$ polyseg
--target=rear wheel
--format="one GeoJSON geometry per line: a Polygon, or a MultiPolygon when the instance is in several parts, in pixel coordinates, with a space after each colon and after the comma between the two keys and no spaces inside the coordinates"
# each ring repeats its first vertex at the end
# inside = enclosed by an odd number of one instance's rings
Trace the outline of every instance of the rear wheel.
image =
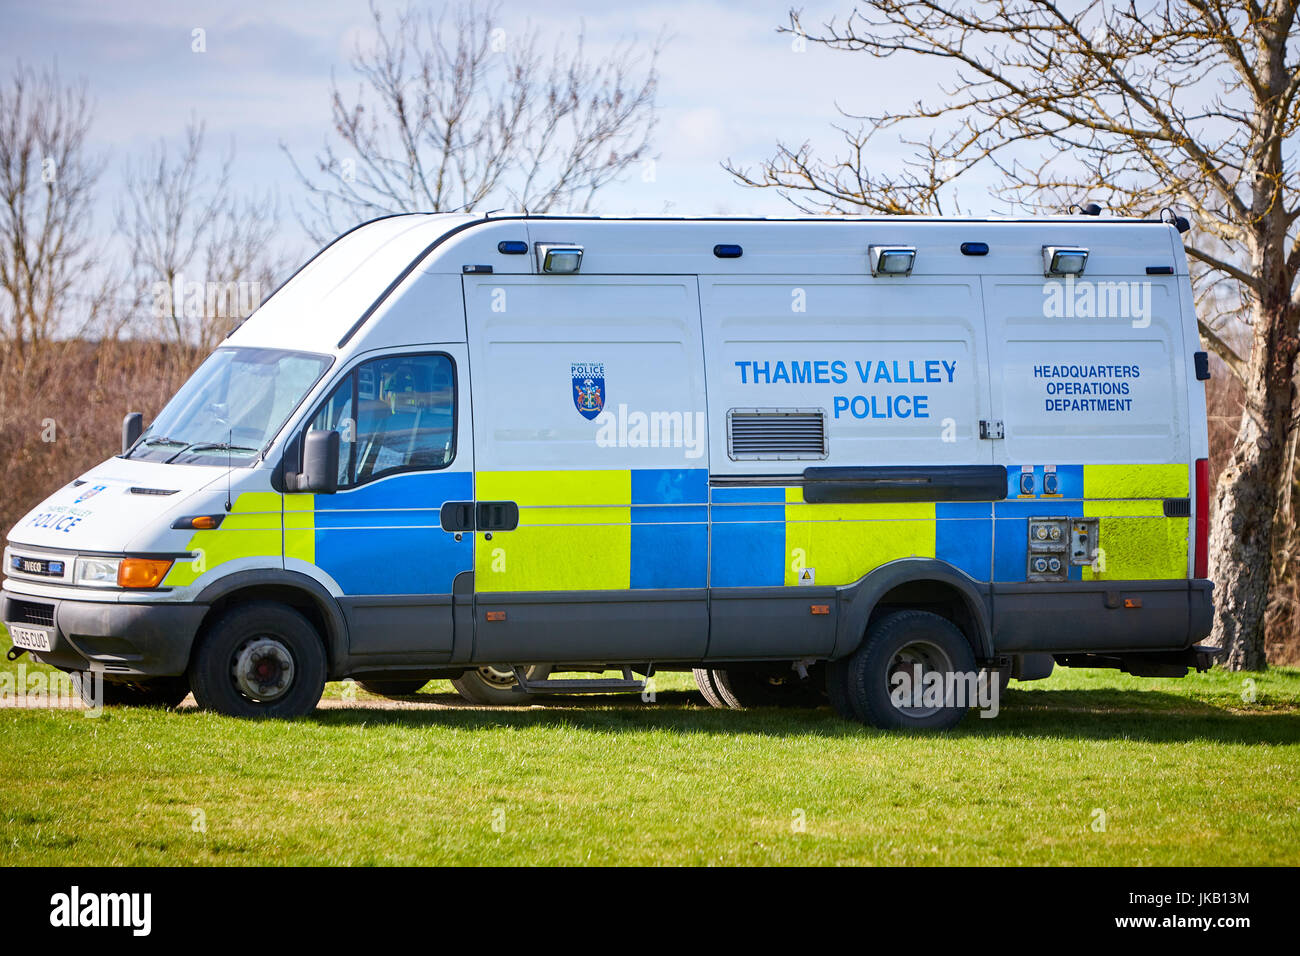
{"type": "Polygon", "coordinates": [[[321,640],[311,623],[289,606],[268,602],[257,602],[231,608],[207,628],[190,668],[190,685],[201,708],[232,716],[249,717],[297,717],[313,712],[324,688],[327,661],[321,640]]]}
{"type": "Polygon", "coordinates": [[[695,668],[692,673],[700,693],[711,707],[719,709],[728,709],[730,705],[724,700],[714,682],[713,670],[706,668],[695,668]]]}
{"type": "Polygon", "coordinates": [[[414,695],[427,684],[429,680],[419,679],[410,679],[406,680],[358,680],[357,684],[369,693],[390,698],[398,698],[414,695]]]}
{"type": "Polygon", "coordinates": [[[861,647],[844,662],[845,689],[850,707],[859,720],[884,729],[951,729],[963,718],[973,701],[963,700],[950,676],[976,674],[974,654],[963,633],[951,621],[929,611],[907,610],[889,614],[872,624],[861,647]]]}
{"type": "MultiPolygon", "coordinates": [[[[451,682],[458,694],[467,702],[478,705],[498,706],[525,704],[531,699],[527,693],[516,690],[517,682],[512,669],[506,666],[489,665],[470,669],[451,682]]],[[[551,668],[540,665],[534,665],[525,670],[529,678],[543,679],[551,668]]]]}
{"type": "Polygon", "coordinates": [[[831,708],[839,716],[847,720],[860,720],[852,704],[849,687],[849,657],[829,662],[826,666],[826,691],[831,708]]]}
{"type": "Polygon", "coordinates": [[[710,669],[712,686],[721,703],[713,705],[737,709],[757,707],[816,707],[822,702],[819,669],[810,671],[809,677],[803,679],[789,664],[752,664],[710,669]]]}

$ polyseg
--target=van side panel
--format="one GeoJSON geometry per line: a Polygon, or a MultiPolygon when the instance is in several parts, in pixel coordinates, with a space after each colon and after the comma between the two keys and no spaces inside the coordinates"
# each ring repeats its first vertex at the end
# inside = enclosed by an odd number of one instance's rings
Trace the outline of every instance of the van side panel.
{"type": "MultiPolygon", "coordinates": [[[[670,276],[595,274],[626,269],[637,241],[629,231],[585,235],[579,222],[563,237],[589,245],[584,276],[465,276],[480,447],[495,458],[480,464],[476,497],[516,501],[520,528],[477,543],[479,607],[510,606],[499,627],[479,621],[476,659],[537,648],[524,633],[527,619],[557,605],[574,619],[555,658],[606,646],[608,659],[688,659],[697,634],[659,647],[638,632],[636,649],[610,656],[600,628],[633,634],[625,597],[699,602],[706,618],[701,659],[838,654],[835,632],[861,584],[882,567],[948,568],[988,602],[994,633],[992,651],[1186,647],[1200,594],[1188,584],[1193,431],[1205,424],[1188,403],[1181,258],[1172,277],[1142,267],[1168,268],[1167,255],[1146,251],[1158,228],[1061,237],[1093,248],[1086,280],[1042,279],[1037,236],[1012,223],[969,226],[1001,241],[980,263],[919,244],[928,269],[904,278],[834,273],[815,255],[799,273],[758,275],[755,262],[711,263],[697,282],[699,330],[691,330],[691,280],[670,276]],[[708,456],[667,454],[647,437],[650,414],[678,409],[707,412],[708,456]],[[565,369],[598,379],[601,407],[588,418],[572,393],[554,410],[565,369]],[[1059,529],[1072,550],[1048,572],[1035,569],[1043,551],[1030,537],[1044,522],[1059,529]],[[897,497],[870,493],[889,467],[919,474],[928,491],[897,497]],[[950,494],[975,482],[987,497],[950,494]],[[598,268],[616,252],[619,269],[598,268]],[[819,416],[821,439],[807,429],[819,416]],[[1079,632],[1063,637],[1063,619],[1079,632]]],[[[633,613],[676,620],[675,612],[637,607],[633,613]]]]}
{"type": "MultiPolygon", "coordinates": [[[[238,491],[232,495],[231,511],[216,529],[194,531],[185,548],[193,558],[175,562],[162,583],[168,587],[184,587],[192,584],[209,572],[229,573],[248,567],[283,567],[282,536],[283,507],[281,494],[273,491],[238,491]]],[[[257,472],[249,476],[242,474],[238,476],[242,484],[257,486],[265,479],[263,473],[257,472]]]]}
{"type": "Polygon", "coordinates": [[[991,463],[991,450],[980,438],[980,419],[988,417],[985,346],[979,280],[958,276],[879,280],[863,275],[701,276],[701,302],[709,381],[712,461],[710,579],[712,599],[710,657],[754,655],[828,655],[835,645],[834,615],[812,615],[810,609],[827,601],[821,589],[851,586],[879,567],[906,558],[940,558],[979,581],[988,581],[992,559],[992,506],[989,502],[905,501],[808,501],[805,495],[805,470],[905,464],[930,473],[991,463]],[[782,409],[814,410],[825,416],[824,454],[781,455],[782,409]],[[765,455],[738,454],[731,441],[729,411],[773,413],[771,439],[777,449],[765,455]]]}
{"type": "Polygon", "coordinates": [[[979,421],[988,417],[987,358],[979,279],[961,276],[875,280],[868,276],[701,276],[700,286],[710,405],[712,473],[716,476],[800,475],[807,466],[886,464],[965,465],[992,462],[991,449],[980,438],[979,421]],[[824,412],[829,440],[825,458],[737,457],[729,453],[727,415],[733,409],[809,408],[824,412]]]}
{"type": "Polygon", "coordinates": [[[514,471],[480,472],[476,479],[479,500],[512,500],[521,510],[518,529],[477,542],[481,583],[492,590],[509,592],[692,588],[705,587],[707,544],[707,472],[702,469],[624,469],[581,471],[514,471]]]}
{"type": "Polygon", "coordinates": [[[478,462],[475,493],[477,501],[512,501],[519,507],[518,528],[476,535],[476,660],[696,659],[704,655],[707,637],[708,475],[703,353],[700,339],[697,283],[694,277],[528,276],[465,276],[464,291],[469,322],[478,462]]]}

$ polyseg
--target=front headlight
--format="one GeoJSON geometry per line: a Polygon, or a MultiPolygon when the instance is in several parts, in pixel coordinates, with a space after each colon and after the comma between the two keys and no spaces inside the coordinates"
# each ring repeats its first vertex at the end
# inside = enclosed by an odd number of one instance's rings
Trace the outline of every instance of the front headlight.
{"type": "Polygon", "coordinates": [[[121,559],[78,557],[75,562],[74,577],[74,584],[79,585],[97,587],[118,587],[118,573],[121,559]]]}
{"type": "Polygon", "coordinates": [[[130,589],[150,589],[158,587],[173,564],[172,559],[159,559],[130,557],[124,558],[104,558],[78,557],[75,564],[74,584],[92,587],[118,587],[130,589]]]}

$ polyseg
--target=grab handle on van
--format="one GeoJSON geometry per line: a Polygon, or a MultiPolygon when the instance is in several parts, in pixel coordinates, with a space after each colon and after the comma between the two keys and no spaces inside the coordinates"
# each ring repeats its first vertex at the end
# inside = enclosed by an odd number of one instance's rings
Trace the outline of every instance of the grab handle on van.
{"type": "Polygon", "coordinates": [[[1194,353],[1194,366],[1197,381],[1208,381],[1211,377],[1208,352],[1203,351],[1198,351],[1194,353]]]}

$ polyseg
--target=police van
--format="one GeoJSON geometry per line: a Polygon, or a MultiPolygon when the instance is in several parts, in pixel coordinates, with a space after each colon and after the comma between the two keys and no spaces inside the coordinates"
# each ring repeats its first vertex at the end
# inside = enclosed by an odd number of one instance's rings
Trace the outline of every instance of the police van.
{"type": "Polygon", "coordinates": [[[1208,455],[1205,377],[1179,222],[1071,217],[1036,219],[639,219],[411,214],[382,217],[342,235],[318,253],[213,352],[148,427],[127,415],[121,453],[61,488],[10,530],[0,613],[16,648],[61,669],[101,671],[111,703],[176,703],[191,689],[200,706],[231,715],[301,716],[316,707],[325,681],[351,677],[379,693],[401,695],[442,677],[475,703],[518,702],[540,693],[639,690],[656,670],[693,670],[705,699],[719,707],[830,702],[841,714],[884,727],[950,727],[965,713],[962,700],[892,696],[900,676],[1043,678],[1058,663],[1173,677],[1206,665],[1212,586],[1207,579],[1208,455]]]}

